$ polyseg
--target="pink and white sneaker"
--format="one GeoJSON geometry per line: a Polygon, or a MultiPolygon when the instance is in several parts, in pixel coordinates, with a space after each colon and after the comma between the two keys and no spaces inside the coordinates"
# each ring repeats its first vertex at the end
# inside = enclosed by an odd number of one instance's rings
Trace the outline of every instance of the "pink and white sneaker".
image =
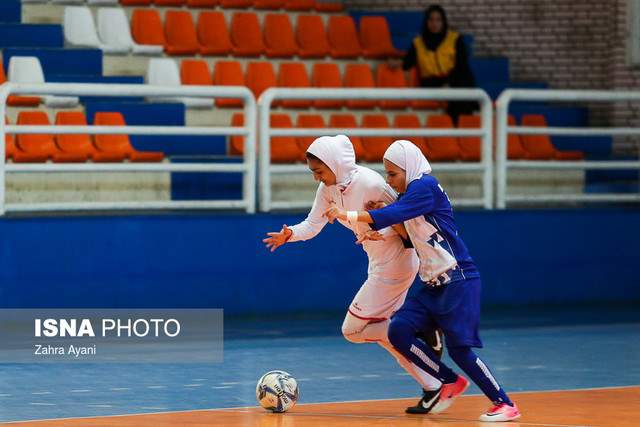
{"type": "Polygon", "coordinates": [[[512,406],[504,403],[494,406],[486,413],[480,416],[479,420],[483,422],[503,422],[512,421],[517,419],[521,417],[521,414],[518,409],[516,405],[512,406]]]}
{"type": "Polygon", "coordinates": [[[439,402],[435,405],[431,411],[434,414],[438,414],[444,411],[450,407],[453,403],[457,397],[464,393],[469,386],[470,385],[468,380],[462,376],[458,375],[457,380],[453,383],[447,384],[443,384],[441,389],[440,398],[439,402]]]}

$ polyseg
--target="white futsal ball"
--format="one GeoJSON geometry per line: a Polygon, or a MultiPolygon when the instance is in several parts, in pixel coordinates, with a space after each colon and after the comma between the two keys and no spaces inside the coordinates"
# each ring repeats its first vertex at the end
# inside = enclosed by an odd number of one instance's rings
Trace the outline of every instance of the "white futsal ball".
{"type": "Polygon", "coordinates": [[[292,408],[296,403],[299,396],[299,392],[297,382],[289,373],[277,370],[268,372],[261,377],[258,382],[256,388],[256,397],[260,405],[264,408],[273,412],[284,412],[292,408]]]}

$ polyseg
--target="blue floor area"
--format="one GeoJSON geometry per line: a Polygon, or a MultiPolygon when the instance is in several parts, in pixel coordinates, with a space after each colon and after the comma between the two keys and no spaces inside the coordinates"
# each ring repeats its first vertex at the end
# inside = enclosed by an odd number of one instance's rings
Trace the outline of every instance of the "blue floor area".
{"type": "MultiPolygon", "coordinates": [[[[418,387],[381,348],[374,344],[357,345],[348,343],[338,334],[342,316],[338,314],[313,318],[279,320],[229,319],[226,326],[225,361],[217,365],[175,364],[154,365],[88,364],[0,364],[0,421],[105,415],[244,406],[255,404],[255,382],[266,370],[286,369],[300,381],[301,403],[396,398],[418,396],[418,387]]],[[[608,308],[586,307],[579,309],[532,309],[502,310],[486,313],[482,336],[486,347],[479,351],[506,389],[512,391],[565,389],[635,385],[640,384],[640,317],[638,305],[608,308]],[[617,375],[611,376],[611,367],[616,369],[617,375]]],[[[479,393],[474,386],[470,393],[479,393]]]]}

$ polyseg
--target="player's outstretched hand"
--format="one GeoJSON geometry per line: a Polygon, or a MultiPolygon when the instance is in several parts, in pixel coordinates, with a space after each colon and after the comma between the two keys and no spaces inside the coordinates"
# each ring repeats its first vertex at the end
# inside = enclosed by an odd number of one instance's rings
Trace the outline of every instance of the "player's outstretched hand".
{"type": "Polygon", "coordinates": [[[337,219],[344,217],[346,217],[346,212],[342,209],[340,208],[336,205],[332,203],[331,205],[324,214],[324,216],[328,218],[329,223],[333,224],[333,222],[337,219]]]}
{"type": "Polygon", "coordinates": [[[386,239],[385,238],[382,234],[377,231],[373,230],[368,230],[360,235],[357,240],[355,244],[362,244],[363,242],[368,240],[373,241],[383,241],[386,239]]]}
{"type": "Polygon", "coordinates": [[[267,233],[268,237],[263,240],[267,248],[272,252],[287,242],[290,238],[293,232],[285,223],[280,232],[271,232],[267,233]]]}
{"type": "Polygon", "coordinates": [[[384,208],[386,205],[386,203],[382,201],[370,201],[366,203],[365,209],[368,211],[384,208]]]}

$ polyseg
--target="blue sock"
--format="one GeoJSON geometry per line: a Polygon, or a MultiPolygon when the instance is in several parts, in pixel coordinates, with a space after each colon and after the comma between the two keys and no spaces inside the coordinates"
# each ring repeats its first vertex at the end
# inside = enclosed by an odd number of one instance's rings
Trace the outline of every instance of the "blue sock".
{"type": "Polygon", "coordinates": [[[483,392],[493,403],[497,405],[503,403],[513,406],[513,404],[502,388],[495,379],[489,369],[479,357],[474,353],[470,347],[454,347],[448,349],[449,355],[454,361],[483,392]]]}
{"type": "Polygon", "coordinates": [[[443,383],[452,383],[456,381],[458,376],[448,367],[441,362],[428,345],[416,337],[416,332],[411,323],[397,316],[395,316],[390,323],[388,331],[388,338],[393,346],[410,361],[414,363],[423,370],[438,379],[443,383]]]}

